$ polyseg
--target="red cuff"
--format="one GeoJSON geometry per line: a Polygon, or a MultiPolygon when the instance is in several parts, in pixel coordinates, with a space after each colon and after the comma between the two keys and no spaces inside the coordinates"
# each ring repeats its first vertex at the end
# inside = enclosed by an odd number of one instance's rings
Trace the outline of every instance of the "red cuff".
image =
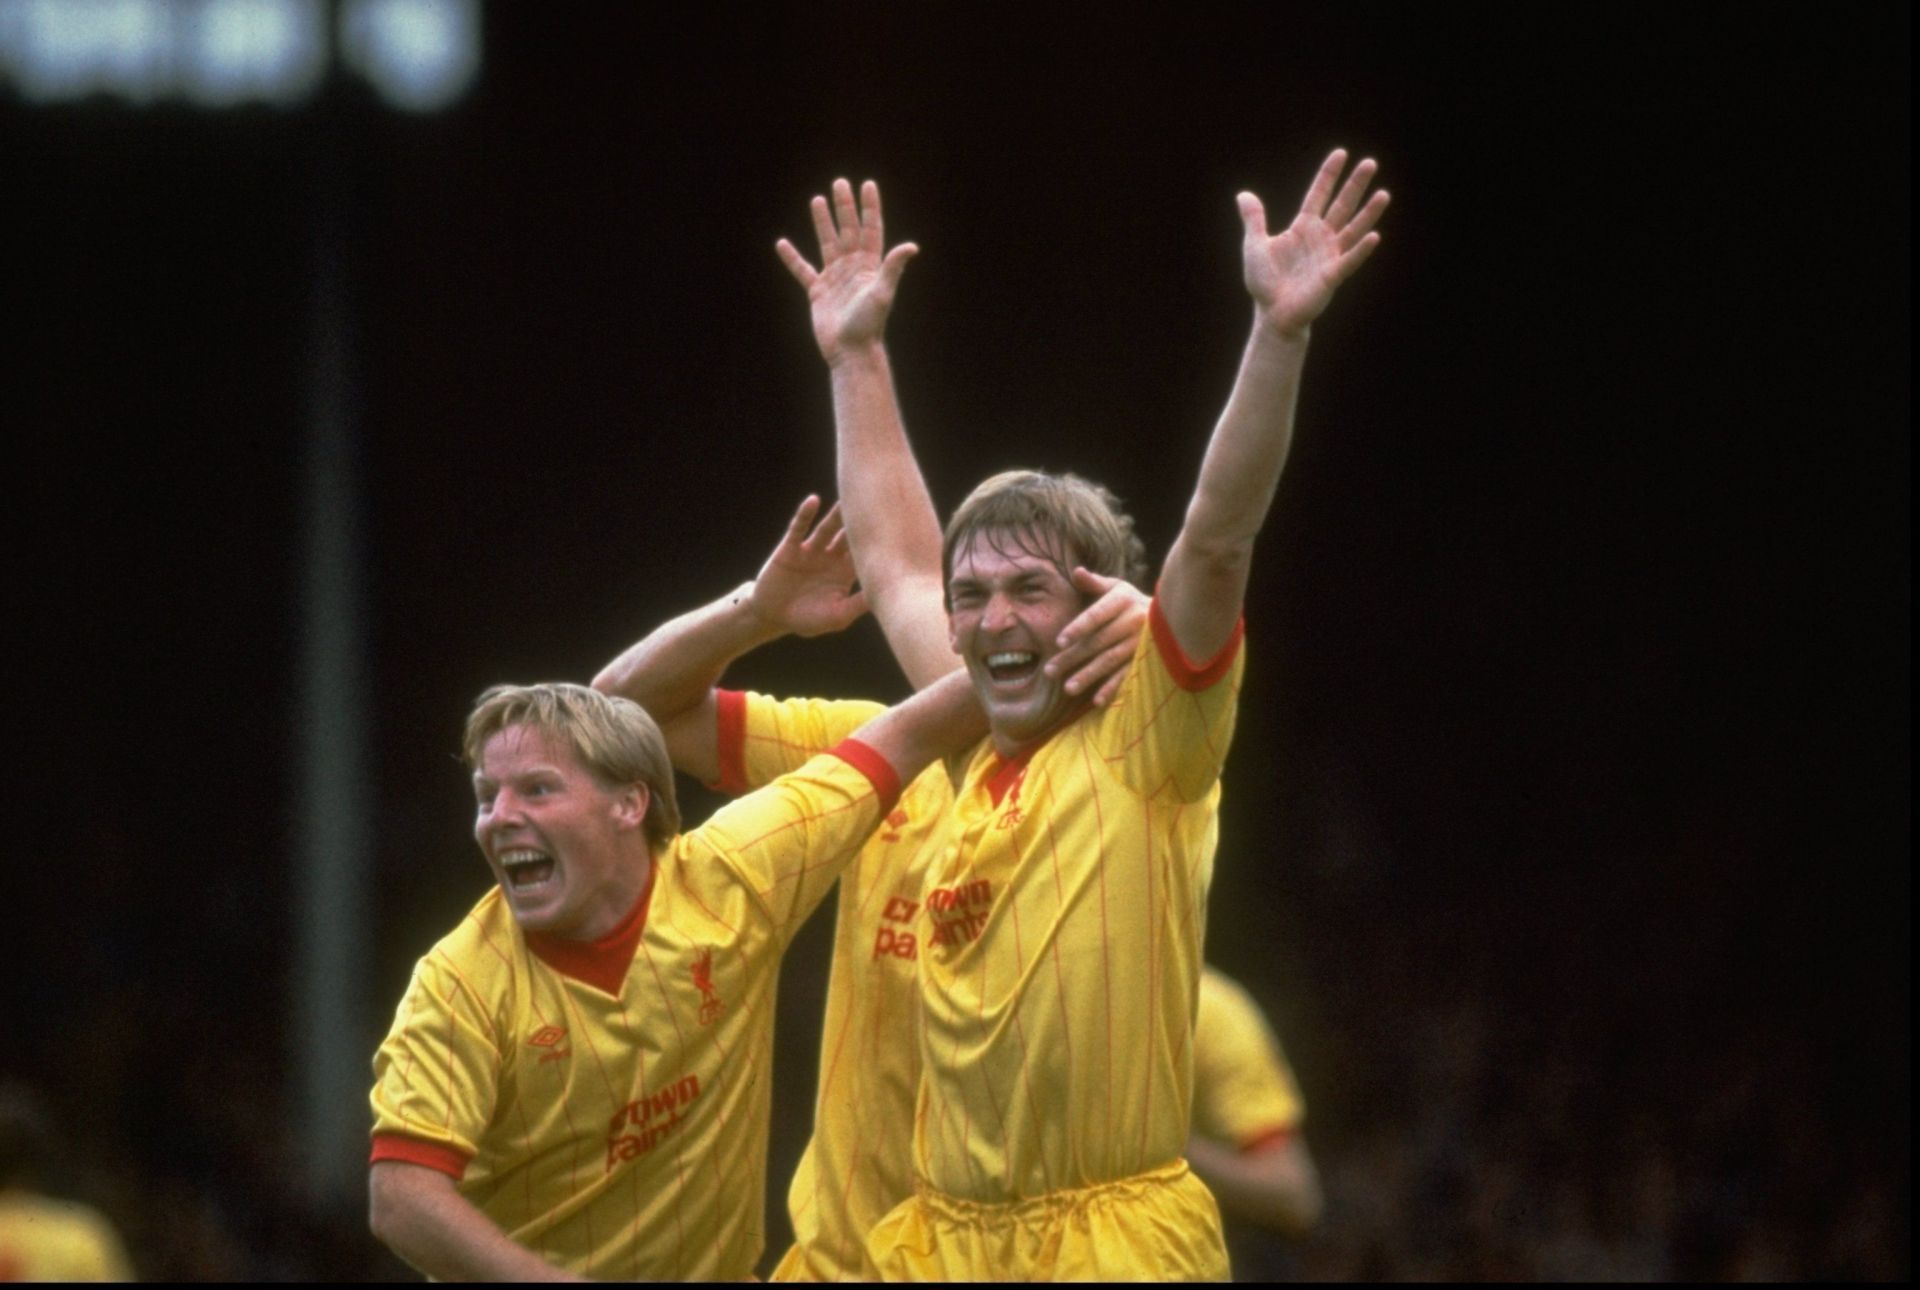
{"type": "Polygon", "coordinates": [[[1244,633],[1244,615],[1238,619],[1229,638],[1212,659],[1202,663],[1194,663],[1183,651],[1164,615],[1157,593],[1149,606],[1148,616],[1150,628],[1158,651],[1173,680],[1183,691],[1196,692],[1208,689],[1222,678],[1231,667],[1244,633]]]}
{"type": "Polygon", "coordinates": [[[1256,1133],[1242,1141],[1237,1148],[1240,1155],[1259,1154],[1279,1149],[1287,1145],[1294,1137],[1294,1128],[1290,1126],[1277,1126],[1256,1133]]]}
{"type": "Polygon", "coordinates": [[[448,1175],[457,1181],[461,1179],[469,1162],[469,1156],[451,1147],[399,1134],[385,1133],[373,1136],[370,1163],[376,1163],[384,1160],[397,1161],[433,1169],[448,1175]]]}
{"type": "Polygon", "coordinates": [[[719,781],[711,786],[730,796],[740,796],[749,790],[744,761],[744,751],[746,724],[746,696],[744,692],[716,688],[718,758],[720,770],[719,781]]]}
{"type": "Polygon", "coordinates": [[[884,819],[898,801],[901,791],[901,784],[898,774],[885,757],[871,747],[852,737],[848,737],[828,751],[859,771],[868,779],[880,801],[879,816],[884,819]]]}

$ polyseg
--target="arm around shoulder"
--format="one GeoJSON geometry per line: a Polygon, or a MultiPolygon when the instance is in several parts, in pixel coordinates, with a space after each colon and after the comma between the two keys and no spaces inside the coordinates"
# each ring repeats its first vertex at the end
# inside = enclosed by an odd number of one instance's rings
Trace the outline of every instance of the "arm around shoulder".
{"type": "Polygon", "coordinates": [[[885,758],[904,785],[936,760],[961,752],[986,736],[988,725],[967,673],[952,672],[863,725],[852,737],[885,758]]]}

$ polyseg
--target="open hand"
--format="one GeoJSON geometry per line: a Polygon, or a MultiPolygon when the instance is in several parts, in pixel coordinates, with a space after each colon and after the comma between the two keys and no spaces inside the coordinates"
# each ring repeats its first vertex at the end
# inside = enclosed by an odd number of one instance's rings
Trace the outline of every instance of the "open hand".
{"type": "Polygon", "coordinates": [[[1301,335],[1329,304],[1336,289],[1369,257],[1381,239],[1372,230],[1391,199],[1384,189],[1361,203],[1378,165],[1370,158],[1359,161],[1335,196],[1335,187],[1346,164],[1347,152],[1338,148],[1325,159],[1292,223],[1278,235],[1268,235],[1264,206],[1252,192],[1239,193],[1238,203],[1244,226],[1243,261],[1245,285],[1263,319],[1283,335],[1301,335]]]}
{"type": "Polygon", "coordinates": [[[822,500],[812,494],[802,502],[781,539],[753,583],[750,599],[753,609],[763,621],[785,633],[806,637],[841,631],[866,613],[865,593],[853,590],[856,576],[837,502],[815,525],[822,500]]]}
{"type": "Polygon", "coordinates": [[[815,196],[809,204],[822,258],[817,271],[786,238],[778,240],[775,252],[808,294],[815,336],[822,355],[831,364],[849,349],[880,342],[905,263],[919,251],[914,243],[904,243],[885,252],[879,189],[871,179],[862,184],[858,211],[849,181],[837,178],[832,185],[832,207],[825,197],[815,196]]]}
{"type": "Polygon", "coordinates": [[[1109,706],[1126,677],[1151,598],[1128,582],[1076,567],[1072,572],[1072,582],[1082,594],[1096,598],[1063,629],[1058,640],[1059,651],[1045,663],[1045,671],[1053,678],[1065,677],[1064,689],[1073,696],[1091,692],[1095,707],[1109,706]]]}

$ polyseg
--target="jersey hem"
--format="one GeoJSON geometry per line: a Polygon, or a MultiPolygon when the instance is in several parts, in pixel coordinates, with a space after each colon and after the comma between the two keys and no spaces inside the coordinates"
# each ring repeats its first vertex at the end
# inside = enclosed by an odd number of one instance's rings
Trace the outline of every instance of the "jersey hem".
{"type": "Polygon", "coordinates": [[[879,816],[883,819],[897,803],[902,787],[898,773],[882,754],[856,738],[848,737],[830,749],[830,753],[851,765],[868,779],[880,801],[879,816]]]}
{"type": "Polygon", "coordinates": [[[429,1168],[447,1175],[457,1181],[463,1178],[470,1157],[455,1148],[398,1133],[380,1133],[373,1136],[369,1162],[394,1161],[429,1168]]]}
{"type": "Polygon", "coordinates": [[[745,748],[747,717],[746,694],[740,690],[715,689],[718,756],[720,769],[719,780],[706,786],[731,796],[740,796],[749,790],[745,765],[745,748]]]}
{"type": "Polygon", "coordinates": [[[1237,1146],[1238,1153],[1242,1155],[1255,1155],[1282,1148],[1294,1138],[1295,1131],[1292,1126],[1275,1126],[1254,1133],[1242,1139],[1237,1146]]]}
{"type": "Polygon", "coordinates": [[[1176,685],[1183,690],[1193,692],[1205,691],[1219,681],[1231,667],[1244,635],[1244,614],[1237,619],[1228,640],[1211,659],[1199,663],[1190,659],[1180,645],[1156,595],[1149,605],[1148,621],[1159,655],[1176,685]]]}

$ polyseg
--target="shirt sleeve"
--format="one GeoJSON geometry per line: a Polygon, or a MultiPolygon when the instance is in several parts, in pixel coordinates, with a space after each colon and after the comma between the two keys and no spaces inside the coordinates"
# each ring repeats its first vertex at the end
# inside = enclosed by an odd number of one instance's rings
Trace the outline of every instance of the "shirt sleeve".
{"type": "Polygon", "coordinates": [[[813,757],[833,748],[886,708],[881,704],[859,700],[775,699],[756,692],[718,690],[717,714],[720,779],[713,787],[736,797],[798,769],[813,757]]]}
{"type": "Polygon", "coordinates": [[[1203,977],[1195,1033],[1193,1128],[1203,1136],[1246,1150],[1296,1130],[1304,1117],[1304,1108],[1296,1083],[1272,1029],[1254,1001],[1242,988],[1210,971],[1203,977]]]}
{"type": "Polygon", "coordinates": [[[1135,790],[1148,797],[1170,794],[1183,804],[1199,801],[1216,785],[1233,734],[1244,662],[1243,629],[1238,624],[1228,642],[1212,660],[1190,660],[1181,651],[1156,597],[1149,607],[1148,621],[1137,641],[1127,678],[1112,707],[1100,717],[1099,737],[1106,762],[1135,790]]]}
{"type": "Polygon", "coordinates": [[[390,1159],[425,1165],[459,1178],[474,1155],[496,1105],[502,1055],[494,1013],[443,947],[437,949],[419,962],[391,1029],[374,1057],[375,1083],[371,1098],[374,1115],[372,1160],[390,1159]]]}
{"type": "Polygon", "coordinates": [[[697,853],[706,853],[746,888],[778,929],[783,943],[803,923],[897,800],[901,789],[897,774],[883,757],[855,739],[844,739],[830,751],[808,760],[798,769],[724,807],[687,838],[697,853]]]}

